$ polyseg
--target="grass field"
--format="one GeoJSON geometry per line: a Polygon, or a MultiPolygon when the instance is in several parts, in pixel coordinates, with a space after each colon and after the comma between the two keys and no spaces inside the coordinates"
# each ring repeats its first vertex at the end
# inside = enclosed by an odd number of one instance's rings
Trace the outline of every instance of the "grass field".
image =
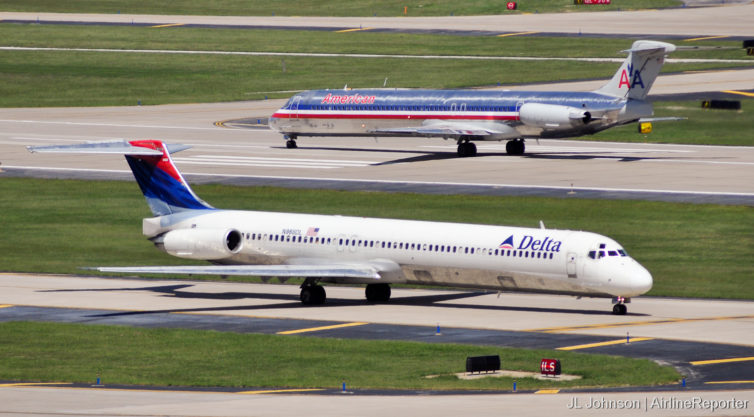
{"type": "Polygon", "coordinates": [[[572,1],[560,0],[539,0],[535,2],[519,1],[518,10],[513,12],[507,10],[505,1],[469,0],[461,2],[450,0],[385,0],[377,2],[364,0],[308,0],[292,2],[273,2],[258,0],[173,0],[168,3],[143,0],[75,0],[63,2],[52,0],[37,0],[33,2],[21,0],[3,0],[0,4],[0,11],[57,12],[147,14],[226,15],[251,15],[255,16],[274,15],[309,16],[399,16],[404,14],[404,7],[408,7],[407,16],[485,15],[511,13],[592,11],[617,10],[650,9],[665,7],[680,7],[682,2],[678,0],[629,0],[615,1],[610,5],[586,6],[575,6],[572,1]]]}
{"type": "MultiPolygon", "coordinates": [[[[651,271],[656,281],[650,295],[720,298],[754,299],[754,288],[751,284],[754,268],[751,260],[754,253],[754,209],[747,207],[662,203],[641,201],[591,200],[574,199],[402,194],[370,192],[343,192],[324,190],[297,190],[263,187],[239,187],[205,185],[194,187],[197,194],[216,207],[240,209],[318,213],[536,227],[540,219],[550,228],[585,230],[607,235],[622,243],[628,252],[651,271]]],[[[184,264],[189,263],[161,253],[141,235],[141,218],[151,216],[137,185],[129,182],[66,181],[4,178],[0,183],[0,210],[3,214],[3,226],[0,230],[0,251],[3,255],[2,271],[80,273],[83,266],[184,264]]]]}
{"type": "Polygon", "coordinates": [[[741,98],[742,110],[738,111],[705,109],[701,108],[701,100],[687,101],[662,101],[654,103],[655,117],[686,117],[688,120],[665,122],[658,122],[653,124],[653,132],[647,135],[637,133],[637,125],[633,124],[613,128],[592,136],[584,136],[578,139],[583,140],[653,143],[677,143],[701,145],[717,145],[754,146],[754,118],[750,115],[754,108],[754,99],[741,98]]]}
{"type": "Polygon", "coordinates": [[[550,387],[650,386],[677,382],[680,375],[671,367],[658,365],[652,361],[571,352],[428,343],[350,340],[167,329],[145,329],[111,326],[16,322],[0,324],[0,380],[75,382],[94,382],[98,376],[103,383],[163,386],[339,388],[344,381],[350,389],[382,388],[446,390],[450,389],[507,390],[512,388],[512,378],[491,378],[476,380],[460,380],[451,374],[465,371],[466,356],[500,355],[503,369],[538,372],[541,357],[558,357],[565,373],[584,376],[581,380],[564,382],[538,381],[531,378],[517,379],[518,390],[528,390],[550,387]],[[428,380],[427,375],[442,375],[428,380]]]}
{"type": "MultiPolygon", "coordinates": [[[[90,106],[151,104],[248,100],[290,96],[292,91],[320,88],[365,87],[382,87],[387,77],[387,87],[453,88],[513,84],[594,77],[610,77],[617,69],[616,63],[499,61],[443,60],[381,58],[346,58],[278,57],[51,51],[0,51],[0,107],[90,106]]],[[[193,50],[390,54],[545,56],[622,57],[616,52],[629,46],[630,40],[615,39],[501,38],[368,33],[343,34],[324,32],[174,28],[151,28],[0,24],[0,44],[7,46],[77,48],[150,49],[193,50]]],[[[678,57],[703,58],[744,58],[740,50],[722,49],[685,52],[678,57]]],[[[710,64],[666,64],[665,71],[696,70],[741,64],[710,64]]],[[[730,42],[718,42],[717,46],[732,46],[730,42]]]]}

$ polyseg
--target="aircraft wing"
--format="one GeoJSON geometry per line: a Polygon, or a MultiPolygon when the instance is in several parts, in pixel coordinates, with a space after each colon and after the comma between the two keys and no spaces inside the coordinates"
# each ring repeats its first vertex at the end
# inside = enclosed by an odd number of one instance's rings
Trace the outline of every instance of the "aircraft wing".
{"type": "Polygon", "coordinates": [[[375,265],[355,263],[353,264],[323,264],[269,265],[218,265],[184,266],[144,266],[122,267],[96,267],[91,269],[101,272],[131,273],[140,274],[178,274],[211,275],[255,276],[264,277],[307,277],[342,278],[380,279],[380,267],[375,265]]]}

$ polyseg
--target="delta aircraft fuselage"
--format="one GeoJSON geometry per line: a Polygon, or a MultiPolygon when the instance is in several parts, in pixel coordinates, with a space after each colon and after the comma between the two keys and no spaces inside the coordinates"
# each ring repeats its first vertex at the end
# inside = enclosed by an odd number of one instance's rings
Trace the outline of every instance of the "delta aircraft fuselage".
{"type": "Polygon", "coordinates": [[[305,278],[300,292],[303,304],[325,303],[325,289],[319,283],[366,283],[366,298],[373,302],[386,302],[390,297],[390,284],[402,283],[576,295],[614,298],[614,314],[625,314],[629,298],[648,292],[652,285],[652,277],[648,271],[628,255],[618,243],[608,237],[588,232],[535,228],[290,213],[222,210],[215,209],[195,195],[173,162],[170,150],[183,150],[186,146],[172,146],[153,140],[31,147],[34,152],[124,154],[154,216],[143,220],[143,234],[159,248],[177,257],[207,261],[213,265],[102,267],[96,269],[107,272],[230,275],[260,276],[265,280],[275,277],[285,280],[291,277],[305,278]]]}
{"type": "Polygon", "coordinates": [[[616,242],[610,238],[590,232],[452,223],[287,213],[214,210],[176,214],[144,220],[144,234],[155,241],[161,249],[177,257],[208,260],[222,265],[228,275],[233,275],[233,265],[289,265],[293,268],[311,268],[299,273],[310,277],[317,276],[321,282],[383,284],[403,283],[511,291],[524,291],[588,296],[629,298],[645,293],[652,285],[651,275],[616,242]],[[372,271],[363,277],[339,276],[331,266],[372,271]],[[319,276],[317,264],[325,271],[319,276]],[[187,242],[203,242],[197,247],[187,242]]]}

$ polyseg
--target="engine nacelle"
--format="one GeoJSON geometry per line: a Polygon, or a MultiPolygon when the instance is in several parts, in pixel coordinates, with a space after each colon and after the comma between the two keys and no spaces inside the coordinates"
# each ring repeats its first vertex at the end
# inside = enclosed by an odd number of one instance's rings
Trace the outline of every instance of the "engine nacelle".
{"type": "Polygon", "coordinates": [[[582,126],[587,124],[593,120],[590,112],[568,106],[538,103],[524,103],[519,110],[519,118],[526,125],[549,129],[568,128],[582,126]]]}
{"type": "Polygon", "coordinates": [[[243,244],[243,236],[238,230],[232,229],[180,229],[167,232],[154,242],[168,253],[174,256],[190,259],[209,260],[219,260],[227,258],[241,251],[243,244]]]}

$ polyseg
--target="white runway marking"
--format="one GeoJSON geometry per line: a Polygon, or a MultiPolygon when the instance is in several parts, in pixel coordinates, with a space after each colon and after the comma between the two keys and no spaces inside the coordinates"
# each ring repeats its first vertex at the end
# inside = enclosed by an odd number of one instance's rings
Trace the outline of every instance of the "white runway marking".
{"type": "Polygon", "coordinates": [[[226,166],[256,166],[275,167],[298,168],[323,169],[330,169],[348,167],[361,167],[370,165],[372,163],[368,161],[334,160],[320,159],[273,158],[259,157],[224,156],[220,155],[197,155],[197,156],[173,158],[175,162],[183,164],[226,166]]]}
{"type": "MultiPolygon", "coordinates": [[[[31,51],[54,52],[58,51],[69,52],[129,53],[166,54],[213,55],[260,56],[322,57],[327,58],[335,57],[358,58],[421,59],[486,60],[521,61],[557,61],[622,63],[626,58],[583,58],[561,57],[526,57],[504,56],[473,56],[451,55],[423,55],[381,54],[353,54],[331,53],[307,53],[244,51],[160,50],[113,49],[103,48],[63,48],[41,47],[7,47],[0,47],[0,50],[11,51],[31,51]]],[[[722,59],[670,59],[665,59],[665,63],[739,63],[750,64],[752,60],[722,59]]]]}
{"type": "MultiPolygon", "coordinates": [[[[616,153],[695,153],[690,150],[666,149],[650,149],[628,148],[598,147],[581,147],[559,146],[549,146],[529,145],[526,152],[536,151],[536,153],[567,153],[572,154],[595,153],[599,154],[616,153]]],[[[505,151],[505,145],[480,145],[477,150],[484,151],[505,151]]],[[[430,148],[454,150],[457,146],[426,145],[420,148],[430,148]]]]}
{"type": "MultiPolygon", "coordinates": [[[[53,124],[75,126],[89,126],[112,127],[140,128],[163,129],[199,130],[216,130],[220,128],[216,127],[202,127],[180,126],[150,125],[121,124],[107,123],[81,122],[50,121],[38,120],[11,120],[1,119],[0,122],[11,123],[43,124],[53,124]]],[[[229,132],[235,132],[248,133],[243,130],[226,129],[229,132]]]]}
{"type": "MultiPolygon", "coordinates": [[[[282,180],[297,180],[354,183],[400,184],[421,185],[459,186],[470,187],[525,189],[593,191],[610,192],[630,192],[679,195],[683,194],[705,196],[721,196],[754,197],[754,193],[682,190],[671,190],[636,188],[586,187],[578,187],[551,185],[507,184],[485,183],[473,183],[418,181],[386,180],[379,180],[364,178],[313,177],[297,176],[242,175],[230,173],[181,172],[186,176],[193,175],[205,177],[232,178],[248,178],[282,180]]],[[[0,168],[53,171],[130,174],[130,171],[121,170],[61,168],[30,166],[0,166],[0,168]]]]}

